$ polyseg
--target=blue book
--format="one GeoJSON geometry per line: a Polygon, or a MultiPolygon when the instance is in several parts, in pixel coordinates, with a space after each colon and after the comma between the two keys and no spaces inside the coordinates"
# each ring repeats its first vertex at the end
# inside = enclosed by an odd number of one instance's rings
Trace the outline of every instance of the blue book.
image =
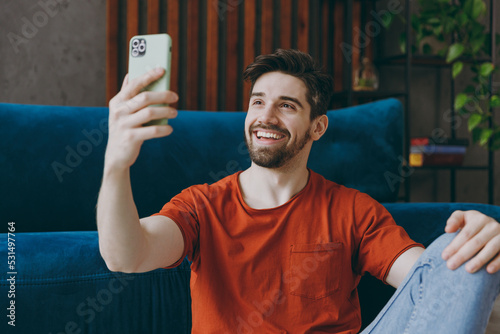
{"type": "Polygon", "coordinates": [[[443,154],[441,153],[450,154],[465,154],[466,152],[467,147],[466,146],[444,145],[417,145],[415,146],[411,146],[410,149],[410,153],[420,153],[429,154],[438,153],[443,154]]]}

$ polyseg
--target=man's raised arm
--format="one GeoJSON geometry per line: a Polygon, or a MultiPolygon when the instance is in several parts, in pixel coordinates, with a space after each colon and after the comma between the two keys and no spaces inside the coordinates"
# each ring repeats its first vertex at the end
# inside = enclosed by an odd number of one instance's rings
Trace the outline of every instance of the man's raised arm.
{"type": "Polygon", "coordinates": [[[165,73],[162,69],[152,71],[130,82],[125,78],[121,91],[109,103],[109,137],[106,151],[103,178],[97,206],[97,221],[100,252],[110,270],[125,272],[144,272],[167,266],[176,262],[183,253],[184,243],[180,228],[170,219],[163,216],[156,216],[140,219],[133,198],[130,179],[130,167],[136,160],[143,142],[149,139],[167,136],[173,131],[170,125],[141,126],[154,119],[177,117],[177,112],[174,108],[150,105],[175,103],[179,97],[171,91],[163,92],[141,92],[143,88],[161,77],[165,73]]]}

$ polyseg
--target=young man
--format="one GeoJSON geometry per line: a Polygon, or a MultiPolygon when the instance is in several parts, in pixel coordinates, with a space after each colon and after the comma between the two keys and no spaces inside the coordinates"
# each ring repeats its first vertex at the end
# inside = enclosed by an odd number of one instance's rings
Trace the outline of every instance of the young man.
{"type": "Polygon", "coordinates": [[[332,79],[318,69],[309,55],[293,50],[279,50],[272,55],[260,56],[245,70],[245,78],[251,81],[252,87],[245,127],[245,136],[252,163],[250,168],[210,185],[194,185],[175,197],[155,216],[139,219],[132,196],[129,168],[135,161],[144,140],[170,135],[171,126],[141,126],[152,119],[176,117],[176,110],[170,107],[149,107],[156,104],[177,102],[174,92],[141,92],[142,88],[161,77],[164,71],[156,71],[130,82],[125,78],[121,92],[110,101],[109,138],[97,214],[100,250],[111,271],[140,272],[178,265],[187,254],[192,263],[191,287],[194,333],[356,333],[361,326],[360,309],[356,287],[365,271],[400,289],[365,333],[479,333],[485,326],[500,284],[500,226],[496,221],[477,212],[455,212],[448,221],[445,235],[432,244],[425,253],[422,245],[413,242],[401,227],[397,226],[385,208],[367,195],[331,182],[307,168],[307,160],[313,142],[321,138],[328,126],[326,112],[332,89],[332,79]]]}

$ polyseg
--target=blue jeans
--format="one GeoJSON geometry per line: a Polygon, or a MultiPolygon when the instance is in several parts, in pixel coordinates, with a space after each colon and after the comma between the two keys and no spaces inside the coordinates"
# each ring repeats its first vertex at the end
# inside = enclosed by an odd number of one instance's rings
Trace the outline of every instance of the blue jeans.
{"type": "Polygon", "coordinates": [[[434,241],[425,251],[418,260],[387,304],[372,323],[361,334],[414,334],[418,333],[427,334],[437,333],[442,334],[467,334],[484,333],[495,300],[500,290],[500,272],[489,274],[484,268],[473,274],[467,272],[464,265],[454,271],[448,269],[440,254],[457,234],[444,234],[434,241]]]}

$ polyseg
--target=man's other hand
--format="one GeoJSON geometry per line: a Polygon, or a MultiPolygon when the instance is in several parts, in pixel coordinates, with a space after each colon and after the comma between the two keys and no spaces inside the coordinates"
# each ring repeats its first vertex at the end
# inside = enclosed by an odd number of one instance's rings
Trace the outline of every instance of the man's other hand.
{"type": "Polygon", "coordinates": [[[492,274],[500,270],[500,225],[496,220],[477,211],[454,211],[448,220],[445,228],[445,232],[452,233],[459,231],[457,235],[454,239],[444,250],[442,254],[443,259],[447,262],[447,267],[453,270],[459,267],[467,261],[465,268],[468,272],[473,273],[487,265],[486,269],[488,273],[492,274]]]}

